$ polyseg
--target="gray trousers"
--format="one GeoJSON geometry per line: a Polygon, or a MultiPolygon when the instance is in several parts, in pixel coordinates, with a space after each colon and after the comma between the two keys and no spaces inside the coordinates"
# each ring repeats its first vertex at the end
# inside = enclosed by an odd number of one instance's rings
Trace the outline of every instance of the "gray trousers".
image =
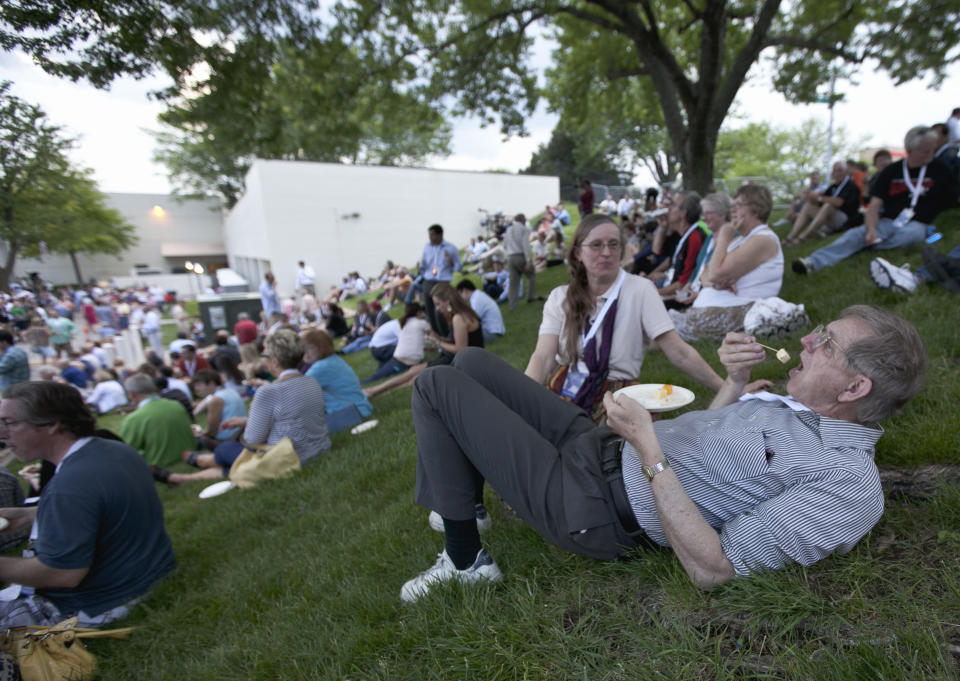
{"type": "Polygon", "coordinates": [[[610,430],[596,427],[585,411],[561,398],[494,355],[480,348],[467,348],[458,352],[452,365],[426,368],[417,378],[412,395],[412,409],[418,444],[416,502],[451,520],[473,519],[477,476],[482,475],[493,489],[530,525],[547,540],[566,551],[612,561],[637,545],[621,526],[598,460],[603,439],[610,430]]]}
{"type": "Polygon", "coordinates": [[[508,270],[509,274],[508,295],[508,305],[511,310],[516,308],[518,302],[521,277],[525,275],[527,278],[527,300],[531,301],[536,299],[536,269],[531,267],[531,271],[525,273],[526,261],[522,254],[513,254],[508,256],[508,270]]]}

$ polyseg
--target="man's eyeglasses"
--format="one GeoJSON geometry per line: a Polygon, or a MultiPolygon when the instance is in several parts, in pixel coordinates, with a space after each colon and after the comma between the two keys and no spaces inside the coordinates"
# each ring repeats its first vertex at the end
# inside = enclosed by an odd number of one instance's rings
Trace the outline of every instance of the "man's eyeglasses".
{"type": "Polygon", "coordinates": [[[846,356],[847,350],[836,340],[824,324],[819,324],[810,332],[817,337],[813,340],[812,348],[814,350],[832,341],[840,351],[846,356]]]}
{"type": "Polygon", "coordinates": [[[621,244],[620,240],[611,240],[606,242],[600,241],[595,241],[583,244],[583,247],[587,248],[595,253],[600,253],[606,247],[611,253],[619,252],[621,248],[621,244]]]}

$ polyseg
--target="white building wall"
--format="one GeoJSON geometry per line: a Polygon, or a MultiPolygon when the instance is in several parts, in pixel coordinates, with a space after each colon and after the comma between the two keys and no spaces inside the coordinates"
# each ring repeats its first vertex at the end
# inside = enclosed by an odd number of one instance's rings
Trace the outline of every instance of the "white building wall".
{"type": "Polygon", "coordinates": [[[225,238],[231,266],[245,274],[235,263],[265,259],[277,278],[280,294],[292,294],[298,260],[303,259],[316,270],[318,295],[340,281],[348,271],[357,270],[365,277],[377,276],[388,259],[411,266],[420,258],[430,224],[439,223],[444,227],[446,239],[461,247],[480,232],[480,208],[512,215],[521,211],[530,217],[559,200],[559,179],[554,177],[372,166],[353,166],[323,163],[257,160],[247,176],[247,191],[225,220],[225,238]]]}
{"type": "MultiPolygon", "coordinates": [[[[221,253],[225,253],[223,246],[223,217],[220,200],[216,199],[179,199],[166,194],[106,193],[107,205],[118,211],[134,228],[139,242],[119,256],[81,254],[77,256],[84,280],[95,278],[99,280],[128,275],[134,266],[143,265],[167,272],[182,265],[189,257],[163,258],[162,244],[196,244],[206,250],[211,246],[219,246],[221,253]],[[154,206],[162,207],[162,211],[154,212],[154,206]]],[[[39,259],[18,259],[13,273],[18,277],[36,271],[46,280],[55,284],[75,283],[75,275],[69,256],[50,255],[39,259]]],[[[195,258],[205,263],[209,257],[195,258]]],[[[213,260],[224,260],[222,256],[213,260]]]]}

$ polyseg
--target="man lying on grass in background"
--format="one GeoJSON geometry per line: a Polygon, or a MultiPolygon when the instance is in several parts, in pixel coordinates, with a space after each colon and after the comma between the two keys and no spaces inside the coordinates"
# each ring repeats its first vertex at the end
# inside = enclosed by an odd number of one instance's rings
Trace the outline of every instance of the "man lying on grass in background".
{"type": "Polygon", "coordinates": [[[143,597],[155,583],[175,569],[172,545],[164,527],[163,510],[149,469],[137,452],[123,443],[94,437],[95,419],[74,387],[46,381],[19,383],[4,390],[0,402],[0,436],[21,462],[42,459],[56,465],[56,472],[44,488],[37,507],[0,508],[0,516],[10,522],[8,533],[32,525],[30,544],[24,558],[0,557],[0,582],[18,584],[0,593],[0,629],[31,624],[52,625],[77,614],[80,627],[96,627],[127,614],[129,608],[143,597]]]}
{"type": "Polygon", "coordinates": [[[885,502],[873,454],[882,430],[875,422],[896,413],[920,388],[925,362],[923,342],[914,326],[880,307],[856,306],[845,309],[839,319],[804,336],[798,365],[789,371],[788,398],[762,393],[742,396],[753,366],[765,360],[764,349],[746,334],[728,333],[718,352],[728,375],[709,408],[653,423],[648,411],[628,397],[604,396],[609,427],[597,427],[580,408],[553,395],[495,356],[473,348],[459,353],[452,366],[429,368],[418,377],[411,402],[418,443],[416,501],[444,518],[446,545],[436,564],[402,586],[401,599],[414,602],[441,581],[499,581],[503,574],[481,545],[474,514],[476,476],[481,475],[515,512],[553,544],[571,552],[606,560],[617,559],[638,547],[670,546],[696,586],[705,589],[754,572],[777,569],[794,562],[809,566],[835,552],[846,553],[880,520],[885,502]]]}

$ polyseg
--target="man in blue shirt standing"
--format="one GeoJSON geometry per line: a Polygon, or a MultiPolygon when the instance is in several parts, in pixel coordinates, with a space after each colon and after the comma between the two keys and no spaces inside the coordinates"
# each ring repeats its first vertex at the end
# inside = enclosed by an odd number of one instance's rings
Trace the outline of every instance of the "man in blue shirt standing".
{"type": "Polygon", "coordinates": [[[424,246],[420,261],[420,273],[423,277],[422,290],[426,315],[428,321],[435,332],[445,338],[449,333],[446,322],[442,315],[437,313],[434,307],[431,295],[432,288],[439,282],[451,282],[455,271],[460,271],[462,267],[457,247],[453,244],[443,239],[443,229],[441,225],[435,224],[428,228],[429,243],[424,246]]]}
{"type": "Polygon", "coordinates": [[[30,376],[28,357],[22,349],[16,346],[13,336],[10,331],[0,328],[0,390],[17,383],[29,380],[30,376]]]}
{"type": "Polygon", "coordinates": [[[276,314],[282,314],[282,310],[275,288],[275,278],[271,271],[264,274],[264,279],[259,288],[262,306],[266,319],[270,319],[271,315],[276,314]]]}

